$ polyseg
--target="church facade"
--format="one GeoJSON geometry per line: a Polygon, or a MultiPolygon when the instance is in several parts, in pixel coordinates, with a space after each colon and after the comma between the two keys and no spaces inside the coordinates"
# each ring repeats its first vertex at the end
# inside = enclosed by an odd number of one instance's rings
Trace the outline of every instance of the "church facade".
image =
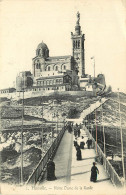
{"type": "Polygon", "coordinates": [[[36,55],[32,60],[32,73],[34,77],[41,77],[45,71],[51,71],[66,72],[66,70],[69,70],[76,71],[80,77],[84,77],[85,76],[85,72],[84,53],[84,33],[83,35],[81,31],[80,20],[80,15],[78,11],[77,16],[77,20],[74,33],[71,32],[72,46],[72,57],[71,55],[65,56],[58,56],[50,57],[49,54],[49,50],[47,45],[43,42],[39,44],[36,50],[36,55]]]}
{"type": "Polygon", "coordinates": [[[30,88],[26,87],[28,91],[31,90],[35,91],[42,90],[79,90],[80,88],[80,79],[85,77],[85,67],[84,46],[84,42],[85,38],[84,34],[82,34],[80,23],[80,14],[78,11],[77,15],[77,19],[75,29],[75,33],[71,32],[72,48],[72,55],[62,56],[56,56],[50,57],[49,54],[49,49],[48,47],[43,41],[37,46],[36,51],[36,55],[32,60],[32,66],[33,84],[30,88]]]}

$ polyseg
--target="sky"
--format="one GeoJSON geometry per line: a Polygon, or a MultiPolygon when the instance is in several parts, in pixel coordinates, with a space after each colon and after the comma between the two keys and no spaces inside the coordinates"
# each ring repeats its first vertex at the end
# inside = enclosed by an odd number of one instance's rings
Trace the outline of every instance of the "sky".
{"type": "Polygon", "coordinates": [[[100,73],[104,74],[106,79],[106,84],[112,86],[113,91],[117,91],[117,88],[126,93],[126,78],[125,80],[126,72],[126,0],[61,0],[10,0],[2,0],[0,3],[0,88],[12,87],[18,73],[25,70],[32,70],[32,60],[35,56],[37,47],[40,42],[46,43],[50,51],[50,56],[72,55],[72,49],[71,32],[73,32],[76,24],[76,14],[78,10],[80,13],[80,23],[82,32],[85,34],[85,66],[86,74],[89,74],[93,76],[94,67],[91,58],[93,55],[95,58],[95,69],[96,75],[100,73]]]}

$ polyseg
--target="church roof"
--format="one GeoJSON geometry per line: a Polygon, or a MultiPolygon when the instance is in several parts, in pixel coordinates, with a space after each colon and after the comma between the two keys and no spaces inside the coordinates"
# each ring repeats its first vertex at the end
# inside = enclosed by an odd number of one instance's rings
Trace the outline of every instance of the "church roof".
{"type": "Polygon", "coordinates": [[[69,55],[64,55],[66,56],[56,56],[48,57],[48,59],[62,59],[71,58],[73,56],[69,55]]]}
{"type": "MultiPolygon", "coordinates": [[[[49,57],[45,60],[47,61],[56,60],[54,59],[60,60],[71,59],[72,56],[70,55],[66,55],[64,56],[55,56],[49,57]]],[[[37,59],[35,58],[41,59],[41,57],[37,56],[33,58],[32,59],[32,60],[37,59]]]]}
{"type": "Polygon", "coordinates": [[[41,49],[40,48],[44,49],[48,49],[47,45],[42,41],[38,46],[37,49],[41,49]]]}

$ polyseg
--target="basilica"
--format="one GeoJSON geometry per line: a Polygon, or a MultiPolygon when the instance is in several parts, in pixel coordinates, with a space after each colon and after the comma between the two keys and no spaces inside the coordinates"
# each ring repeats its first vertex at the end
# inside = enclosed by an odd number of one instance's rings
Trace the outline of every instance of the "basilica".
{"type": "Polygon", "coordinates": [[[40,94],[44,93],[47,91],[51,92],[58,91],[82,91],[80,90],[92,91],[99,93],[103,93],[106,88],[105,78],[103,74],[100,74],[96,77],[91,77],[91,75],[86,74],[85,71],[85,51],[84,47],[85,35],[82,33],[80,23],[80,14],[81,13],[77,12],[77,18],[74,32],[71,32],[72,50],[72,55],[60,56],[50,56],[49,53],[49,49],[47,45],[43,42],[39,43],[36,49],[35,56],[32,60],[32,72],[28,71],[26,71],[20,72],[16,78],[16,89],[14,88],[1,89],[0,94],[4,95],[8,93],[20,92],[22,91],[29,92],[37,94],[36,92],[40,92],[40,94]]]}
{"type": "Polygon", "coordinates": [[[85,66],[84,47],[84,43],[85,37],[81,30],[80,21],[80,14],[81,13],[77,12],[77,19],[75,27],[75,33],[71,32],[72,48],[72,55],[62,56],[55,56],[51,57],[49,54],[49,49],[48,47],[43,41],[39,44],[38,45],[36,49],[36,54],[34,58],[32,60],[32,74],[28,71],[22,72],[17,76],[16,81],[16,90],[19,91],[21,90],[22,86],[25,88],[25,91],[35,91],[50,90],[69,91],[80,90],[80,89],[83,85],[81,84],[84,84],[88,82],[88,78],[86,74],[85,73],[85,66]]]}
{"type": "Polygon", "coordinates": [[[39,77],[43,76],[43,72],[48,71],[53,71],[66,72],[66,70],[76,71],[80,77],[84,77],[85,75],[84,53],[84,33],[83,35],[81,31],[80,20],[80,15],[78,11],[77,16],[77,20],[75,28],[75,33],[71,32],[72,46],[72,56],[68,55],[69,56],[60,56],[50,57],[49,54],[49,50],[46,44],[43,42],[39,44],[36,50],[36,55],[32,60],[32,64],[33,76],[35,77],[39,77]]]}

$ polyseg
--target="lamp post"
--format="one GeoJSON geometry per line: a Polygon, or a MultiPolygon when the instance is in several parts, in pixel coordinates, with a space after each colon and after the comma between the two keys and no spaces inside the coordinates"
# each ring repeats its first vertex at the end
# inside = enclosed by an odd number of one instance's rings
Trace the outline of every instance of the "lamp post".
{"type": "Polygon", "coordinates": [[[23,75],[22,86],[22,90],[21,88],[22,92],[22,118],[21,133],[21,182],[20,180],[22,186],[23,184],[23,131],[24,117],[24,94],[25,84],[25,80],[24,76],[26,75],[23,75]]]}
{"type": "Polygon", "coordinates": [[[24,117],[24,90],[21,92],[23,92],[22,105],[22,122],[21,135],[21,185],[23,185],[23,127],[24,119],[23,121],[24,117]]]}
{"type": "Polygon", "coordinates": [[[121,141],[121,146],[122,160],[122,164],[123,172],[124,184],[124,188],[125,186],[125,173],[124,160],[123,146],[123,141],[122,128],[122,122],[120,108],[120,101],[119,88],[118,89],[118,97],[119,105],[119,109],[120,123],[120,127],[121,141]]]}
{"type": "MultiPolygon", "coordinates": [[[[105,141],[105,131],[103,121],[104,123],[103,114],[103,109],[102,104],[101,102],[101,106],[102,116],[102,122],[103,130],[103,134],[104,146],[104,154],[106,158],[106,154],[105,141]]],[[[105,162],[105,170],[106,168],[106,160],[105,162]]]]}
{"type": "MultiPolygon", "coordinates": [[[[96,119],[97,121],[97,117],[96,108],[95,110],[95,121],[96,135],[96,155],[97,153],[97,122],[96,119]]],[[[90,58],[93,60],[94,68],[94,82],[95,80],[95,57],[93,56],[90,58]]],[[[94,95],[97,95],[97,91],[96,94],[94,95]]]]}

